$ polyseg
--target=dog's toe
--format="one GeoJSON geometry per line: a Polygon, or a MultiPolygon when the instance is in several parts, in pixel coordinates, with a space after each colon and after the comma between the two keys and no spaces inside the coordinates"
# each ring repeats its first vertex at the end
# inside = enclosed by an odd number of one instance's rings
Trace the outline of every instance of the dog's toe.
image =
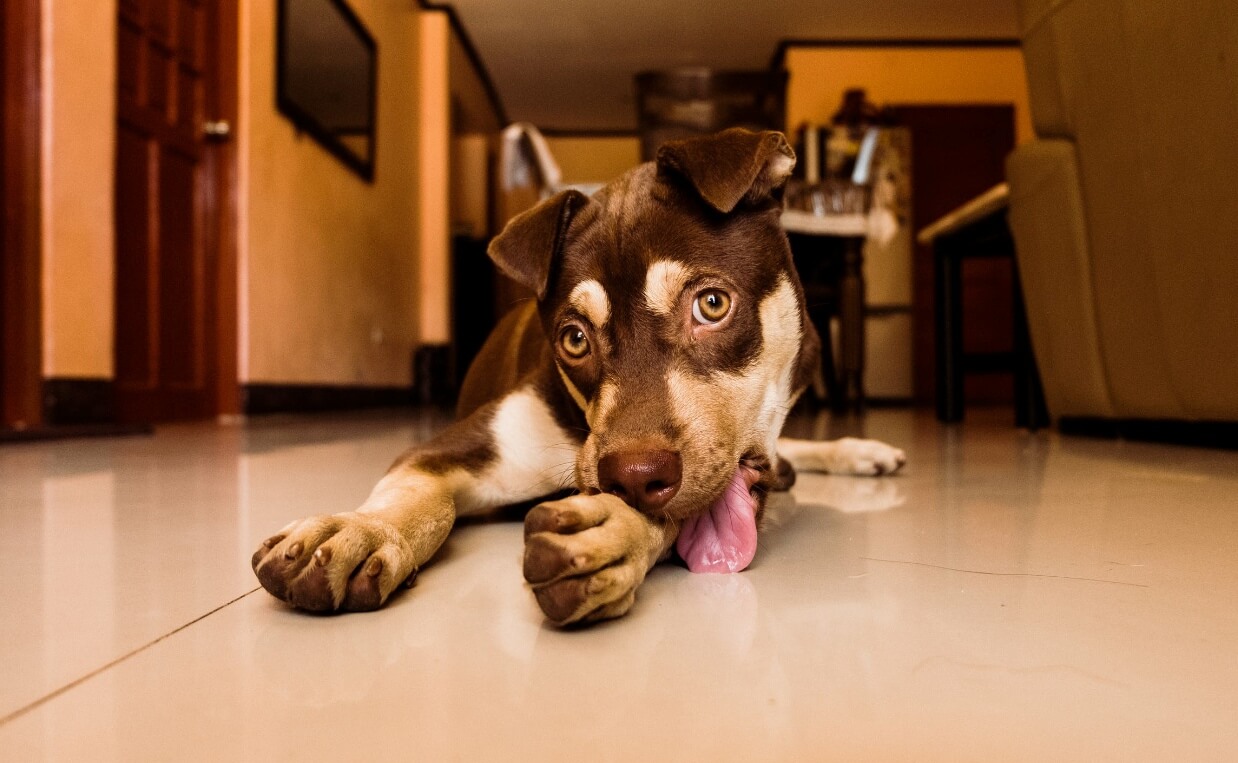
{"type": "Polygon", "coordinates": [[[635,600],[635,592],[649,566],[641,562],[648,554],[641,546],[643,521],[633,509],[614,496],[600,494],[591,496],[576,496],[536,506],[526,517],[525,527],[526,535],[523,571],[539,606],[549,621],[559,626],[578,624],[617,617],[627,613],[635,600]]]}
{"type": "Polygon", "coordinates": [[[272,549],[286,537],[284,534],[277,534],[265,540],[254,553],[251,558],[251,566],[256,573],[259,566],[266,557],[271,553],[272,549]]]}
{"type": "Polygon", "coordinates": [[[367,611],[379,608],[398,585],[409,577],[414,567],[411,549],[401,542],[395,529],[374,518],[353,514],[308,519],[286,532],[265,540],[253,557],[254,569],[259,581],[268,592],[296,608],[314,612],[351,611],[367,611]]]}
{"type": "Polygon", "coordinates": [[[851,474],[863,476],[881,476],[894,473],[903,467],[907,460],[904,451],[878,441],[853,438],[844,438],[834,444],[836,449],[831,455],[831,462],[828,472],[838,474],[851,474]]]}
{"type": "Polygon", "coordinates": [[[312,561],[306,565],[304,570],[287,590],[286,601],[299,609],[314,612],[328,612],[336,610],[336,602],[331,587],[327,565],[317,562],[318,558],[316,554],[312,561]]]}

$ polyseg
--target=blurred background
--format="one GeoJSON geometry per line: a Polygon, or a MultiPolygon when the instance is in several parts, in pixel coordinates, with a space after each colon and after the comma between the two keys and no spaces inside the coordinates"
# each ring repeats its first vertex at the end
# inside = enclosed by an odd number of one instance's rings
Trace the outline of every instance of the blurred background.
{"type": "Polygon", "coordinates": [[[449,402],[473,354],[499,316],[525,295],[498,276],[483,253],[510,216],[563,187],[595,188],[650,156],[659,141],[736,125],[785,130],[800,156],[786,220],[816,320],[835,348],[815,401],[841,408],[868,405],[933,406],[946,421],[973,405],[1015,406],[1021,425],[1238,421],[1238,234],[1233,125],[1238,119],[1238,21],[1223,1],[1178,8],[1150,0],[937,0],[625,3],[461,0],[445,6],[398,0],[10,0],[3,10],[3,269],[0,273],[3,425],[9,433],[298,411],[449,402]]]}

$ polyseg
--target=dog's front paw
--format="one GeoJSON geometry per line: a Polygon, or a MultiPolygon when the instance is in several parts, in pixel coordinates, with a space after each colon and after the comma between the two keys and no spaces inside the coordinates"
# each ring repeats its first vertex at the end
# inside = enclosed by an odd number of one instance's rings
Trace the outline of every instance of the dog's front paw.
{"type": "Polygon", "coordinates": [[[297,608],[318,612],[373,610],[379,608],[398,585],[411,582],[416,570],[412,550],[393,526],[377,518],[355,512],[311,518],[295,522],[262,543],[252,557],[252,566],[262,586],[271,594],[297,608]]]}
{"type": "Polygon", "coordinates": [[[780,438],[778,442],[778,452],[781,458],[787,459],[798,469],[842,475],[877,476],[896,472],[907,462],[904,451],[878,441],[848,437],[832,441],[820,441],[780,438]]]}
{"type": "Polygon", "coordinates": [[[634,604],[636,591],[654,560],[647,519],[612,494],[579,495],[538,505],[526,515],[523,571],[541,609],[549,620],[559,626],[615,618],[626,614],[634,604]]]}
{"type": "Polygon", "coordinates": [[[879,441],[846,437],[831,443],[822,443],[834,446],[826,458],[826,472],[833,474],[868,476],[879,476],[896,472],[906,463],[907,459],[904,451],[879,441]]]}

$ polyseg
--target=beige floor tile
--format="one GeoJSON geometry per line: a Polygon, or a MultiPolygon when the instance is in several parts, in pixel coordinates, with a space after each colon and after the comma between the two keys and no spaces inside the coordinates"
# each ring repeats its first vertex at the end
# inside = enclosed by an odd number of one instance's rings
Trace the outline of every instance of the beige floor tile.
{"type": "Polygon", "coordinates": [[[696,576],[669,564],[654,570],[629,618],[585,631],[560,632],[544,625],[520,578],[521,531],[516,523],[464,527],[413,588],[378,613],[332,617],[298,615],[255,588],[247,559],[257,541],[293,517],[355,506],[399,449],[430,432],[440,420],[374,417],[267,420],[246,428],[174,427],[149,439],[54,443],[0,448],[0,568],[5,604],[0,644],[0,760],[280,759],[453,760],[1227,760],[1238,750],[1238,453],[1021,434],[1002,417],[976,416],[961,428],[942,429],[926,414],[879,410],[862,421],[795,420],[798,435],[864,433],[905,446],[911,459],[905,474],[884,480],[802,475],[793,497],[775,501],[755,565],[739,576],[696,576]]]}

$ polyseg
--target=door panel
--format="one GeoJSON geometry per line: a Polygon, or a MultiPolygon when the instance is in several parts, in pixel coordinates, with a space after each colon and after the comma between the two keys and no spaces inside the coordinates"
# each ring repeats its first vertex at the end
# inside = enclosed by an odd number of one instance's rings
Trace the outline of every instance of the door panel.
{"type": "Polygon", "coordinates": [[[42,58],[41,41],[42,17],[40,0],[6,0],[0,8],[0,414],[0,427],[38,427],[42,419],[42,364],[41,219],[42,58]]]}
{"type": "Polygon", "coordinates": [[[202,320],[201,311],[203,280],[198,247],[197,200],[195,196],[197,175],[195,162],[175,151],[165,151],[160,161],[159,203],[164,213],[159,218],[159,321],[164,330],[159,333],[159,378],[169,387],[185,390],[199,387],[203,384],[199,348],[202,341],[202,320]]]}
{"type": "Polygon", "coordinates": [[[154,369],[152,306],[150,299],[155,290],[150,269],[150,218],[148,184],[150,173],[148,141],[140,134],[122,124],[118,132],[117,156],[116,239],[116,287],[117,376],[125,385],[149,388],[155,381],[154,369]]]}
{"type": "Polygon", "coordinates": [[[206,16],[218,3],[199,0],[128,0],[120,5],[118,40],[118,129],[116,205],[116,357],[118,408],[122,419],[152,421],[204,417],[214,414],[217,349],[213,333],[216,269],[208,241],[206,198],[211,198],[207,147],[201,132],[211,73],[203,69],[206,16]]]}

